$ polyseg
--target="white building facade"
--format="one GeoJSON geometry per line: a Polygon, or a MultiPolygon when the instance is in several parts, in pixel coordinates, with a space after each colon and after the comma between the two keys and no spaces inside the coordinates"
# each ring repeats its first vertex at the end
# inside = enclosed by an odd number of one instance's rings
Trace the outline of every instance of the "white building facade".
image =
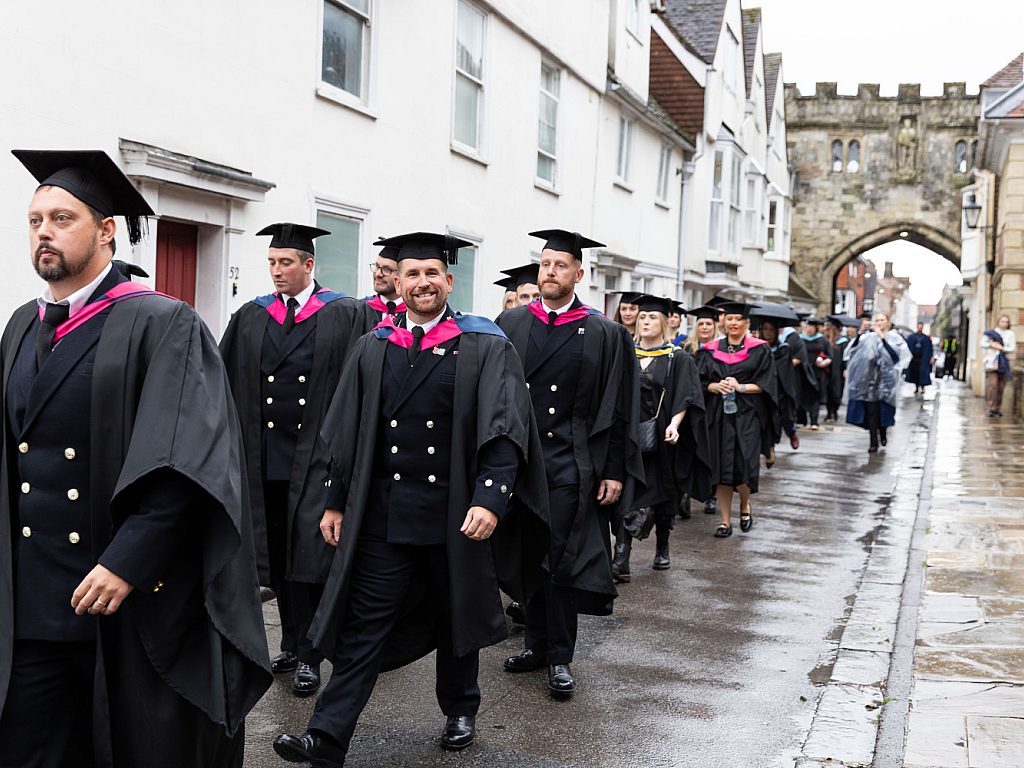
{"type": "MultiPolygon", "coordinates": [[[[100,6],[63,0],[55,5],[21,4],[7,9],[0,39],[10,67],[0,84],[0,143],[7,148],[102,148],[131,176],[157,212],[148,238],[131,252],[123,236],[117,256],[142,264],[157,287],[192,301],[217,335],[240,304],[271,289],[265,266],[267,240],[252,234],[271,222],[290,221],[320,225],[333,235],[318,240],[317,278],[326,286],[355,295],[369,294],[375,238],[415,230],[448,231],[474,243],[460,254],[452,306],[485,315],[498,314],[502,292],[492,284],[500,270],[535,259],[542,244],[526,232],[555,227],[577,230],[608,245],[589,255],[582,298],[606,310],[610,290],[641,290],[678,296],[682,175],[693,149],[683,133],[648,97],[651,10],[647,0],[492,0],[392,4],[377,0],[252,0],[241,14],[235,5],[184,0],[170,7],[116,0],[100,6]],[[111,37],[128,20],[142,34],[111,37]]],[[[25,213],[35,182],[6,151],[0,157],[6,183],[0,191],[0,242],[9,259],[8,279],[0,289],[0,311],[6,314],[41,290],[27,252],[25,213]]]]}

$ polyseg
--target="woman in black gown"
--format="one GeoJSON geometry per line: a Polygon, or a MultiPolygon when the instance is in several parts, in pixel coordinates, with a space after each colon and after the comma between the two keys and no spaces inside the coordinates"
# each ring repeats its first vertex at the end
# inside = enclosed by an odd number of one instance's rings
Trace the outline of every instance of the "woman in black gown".
{"type": "Polygon", "coordinates": [[[669,539],[680,494],[688,494],[702,501],[710,495],[710,473],[707,432],[700,378],[693,357],[672,345],[672,333],[666,321],[672,300],[645,295],[636,298],[639,310],[635,340],[640,390],[640,422],[654,419],[654,440],[650,450],[643,453],[645,487],[638,494],[629,511],[618,520],[612,572],[618,582],[630,581],[629,562],[633,537],[630,532],[646,535],[652,519],[656,533],[656,554],[653,564],[655,571],[670,568],[669,539]]]}
{"type": "Polygon", "coordinates": [[[723,305],[726,336],[703,347],[697,360],[706,400],[712,470],[721,520],[714,536],[722,538],[732,536],[731,507],[734,490],[740,493],[740,529],[746,533],[754,526],[749,497],[758,490],[760,457],[771,443],[771,433],[777,406],[776,376],[771,352],[767,342],[749,336],[748,306],[740,303],[723,305]]]}

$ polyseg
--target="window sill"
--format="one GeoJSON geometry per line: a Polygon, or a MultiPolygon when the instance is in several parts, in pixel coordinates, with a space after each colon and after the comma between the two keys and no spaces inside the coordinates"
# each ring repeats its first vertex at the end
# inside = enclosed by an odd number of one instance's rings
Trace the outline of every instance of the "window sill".
{"type": "Polygon", "coordinates": [[[376,120],[379,115],[356,97],[343,90],[324,82],[320,82],[315,90],[318,97],[349,109],[371,119],[376,120]]]}
{"type": "Polygon", "coordinates": [[[556,197],[560,197],[561,193],[559,189],[546,182],[545,180],[536,177],[534,183],[535,188],[547,193],[556,197]]]}
{"type": "Polygon", "coordinates": [[[489,166],[489,161],[474,150],[452,141],[450,145],[450,151],[467,159],[481,165],[485,168],[489,166]]]}
{"type": "Polygon", "coordinates": [[[655,200],[655,206],[663,210],[668,211],[672,208],[668,202],[660,200],[655,200]]]}
{"type": "Polygon", "coordinates": [[[618,177],[613,179],[613,185],[622,189],[631,194],[634,192],[634,188],[626,181],[618,177]]]}

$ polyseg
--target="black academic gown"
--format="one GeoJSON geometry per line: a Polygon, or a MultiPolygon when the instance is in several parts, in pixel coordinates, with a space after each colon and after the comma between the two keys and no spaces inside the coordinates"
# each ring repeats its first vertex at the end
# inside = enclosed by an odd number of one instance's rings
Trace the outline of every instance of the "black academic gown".
{"type": "MultiPolygon", "coordinates": [[[[160,569],[130,593],[116,614],[94,618],[97,674],[93,700],[96,765],[119,768],[241,765],[244,718],[270,685],[271,677],[257,586],[250,518],[244,511],[247,503],[237,419],[217,345],[195,312],[184,303],[154,294],[121,301],[106,310],[101,331],[76,348],[76,355],[95,354],[91,370],[75,370],[74,360],[44,368],[33,386],[34,410],[44,409],[67,375],[91,375],[90,411],[66,416],[90,419],[89,449],[88,537],[94,561],[133,562],[146,574],[147,546],[153,546],[160,569]],[[168,536],[180,544],[178,557],[165,558],[168,536]],[[188,510],[175,507],[178,498],[188,498],[188,510]]],[[[18,526],[15,494],[20,494],[15,441],[5,407],[3,463],[0,472],[0,710],[4,705],[11,673],[15,614],[11,531],[18,526]]],[[[33,344],[39,320],[35,299],[15,311],[0,341],[5,403],[11,371],[23,342],[33,344]]],[[[67,336],[89,333],[90,321],[67,336]]]]}
{"type": "Polygon", "coordinates": [[[616,593],[610,570],[610,519],[617,509],[630,510],[635,494],[641,489],[644,477],[642,461],[637,442],[639,403],[634,345],[624,327],[595,312],[580,321],[554,327],[552,340],[537,354],[530,354],[530,336],[533,325],[541,322],[527,306],[504,311],[496,322],[510,339],[523,362],[527,380],[543,377],[543,366],[562,366],[573,373],[576,394],[570,404],[573,472],[579,490],[576,509],[566,522],[555,520],[556,510],[552,510],[552,548],[564,552],[553,568],[552,582],[556,585],[576,589],[576,607],[579,614],[610,615],[616,593]],[[600,506],[596,500],[599,482],[606,478],[623,481],[623,493],[618,505],[600,506]],[[559,356],[564,348],[583,337],[579,356],[559,356]]]}
{"type": "MultiPolygon", "coordinates": [[[[767,455],[777,408],[776,374],[769,346],[764,343],[751,347],[745,355],[739,354],[736,362],[731,363],[716,359],[709,350],[703,348],[697,357],[707,409],[713,484],[736,487],[745,483],[754,493],[758,490],[760,455],[767,455]],[[759,394],[736,394],[737,413],[732,415],[724,414],[723,396],[707,392],[707,385],[721,380],[729,376],[735,377],[740,384],[757,384],[763,391],[759,394]]],[[[724,338],[711,343],[723,351],[727,348],[728,341],[724,338]]]]}
{"type": "Polygon", "coordinates": [[[916,332],[905,337],[912,356],[911,363],[906,369],[904,375],[906,381],[920,387],[931,386],[931,364],[934,353],[933,345],[930,337],[923,333],[916,332]]]}
{"type": "Polygon", "coordinates": [[[711,494],[711,463],[708,448],[707,422],[704,410],[705,406],[698,369],[692,356],[677,348],[671,354],[654,357],[646,370],[642,370],[638,362],[640,389],[640,421],[657,416],[656,425],[657,446],[655,451],[643,455],[645,486],[632,503],[637,508],[668,502],[684,495],[704,502],[711,494]],[[679,428],[679,440],[674,446],[664,442],[664,433],[673,416],[684,410],[686,414],[679,428]],[[665,396],[659,411],[658,406],[663,391],[665,396]]]}
{"type": "MultiPolygon", "coordinates": [[[[498,589],[525,603],[543,581],[549,536],[548,509],[541,448],[519,358],[506,338],[488,333],[464,332],[458,338],[458,356],[454,382],[448,499],[443,535],[450,575],[451,641],[453,656],[463,656],[506,639],[507,631],[498,589]],[[521,462],[508,506],[492,536],[485,542],[473,542],[460,531],[475,491],[478,456],[485,445],[500,436],[513,442],[521,462]]],[[[323,425],[323,435],[331,450],[336,471],[331,482],[343,485],[343,528],[322,599],[309,635],[326,658],[333,658],[339,625],[345,617],[347,584],[370,509],[381,406],[381,384],[389,341],[371,332],[356,342],[323,425]]],[[[393,669],[416,660],[436,648],[435,613],[426,583],[415,583],[406,598],[401,616],[390,634],[384,654],[383,669],[393,669]]],[[[404,397],[412,396],[417,384],[442,357],[425,350],[407,382],[404,397]]]]}
{"type": "Polygon", "coordinates": [[[829,368],[828,375],[828,387],[827,402],[830,412],[836,413],[841,403],[845,380],[843,355],[846,342],[837,339],[837,343],[831,346],[831,354],[832,364],[829,368]]]}
{"type": "Polygon", "coordinates": [[[777,404],[776,417],[773,421],[772,433],[770,441],[771,445],[779,443],[783,434],[783,424],[794,422],[801,391],[801,381],[803,377],[802,366],[794,366],[792,362],[795,353],[789,342],[789,336],[786,341],[781,342],[772,348],[772,355],[777,387],[777,404]]]}
{"type": "Polygon", "coordinates": [[[801,400],[801,407],[806,411],[815,411],[826,401],[828,388],[829,370],[816,366],[816,360],[821,356],[830,359],[832,354],[831,346],[824,336],[820,335],[814,339],[804,339],[798,336],[805,347],[808,363],[808,371],[813,375],[804,379],[801,400]]]}
{"type": "MultiPolygon", "coordinates": [[[[277,358],[284,360],[307,340],[312,324],[312,361],[304,388],[300,423],[303,428],[295,433],[294,453],[288,485],[286,565],[284,577],[291,581],[315,584],[324,583],[334,552],[323,540],[318,526],[324,512],[330,457],[326,445],[320,438],[320,430],[349,352],[356,340],[376,324],[373,310],[364,302],[347,297],[329,302],[307,320],[296,324],[291,333],[283,337],[282,347],[275,352],[277,358]]],[[[261,585],[270,586],[270,569],[263,481],[266,477],[264,463],[262,410],[263,404],[263,368],[273,369],[263,357],[265,337],[270,323],[276,322],[263,306],[251,301],[240,308],[233,316],[219,344],[239,414],[244,442],[249,497],[261,585]]]]}

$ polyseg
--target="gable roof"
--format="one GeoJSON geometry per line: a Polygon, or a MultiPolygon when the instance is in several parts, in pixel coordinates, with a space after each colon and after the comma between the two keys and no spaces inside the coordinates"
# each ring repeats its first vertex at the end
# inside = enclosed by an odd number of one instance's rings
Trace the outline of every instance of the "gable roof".
{"type": "Polygon", "coordinates": [[[649,89],[651,99],[657,103],[685,133],[692,137],[700,136],[704,121],[704,90],[656,32],[652,29],[650,38],[649,89]]]}
{"type": "Polygon", "coordinates": [[[773,108],[776,90],[781,70],[782,60],[782,53],[765,53],[764,57],[766,100],[765,98],[766,121],[769,130],[771,129],[774,112],[773,108]]]}
{"type": "Polygon", "coordinates": [[[746,85],[746,89],[748,97],[752,96],[752,84],[756,61],[757,40],[762,20],[760,8],[744,9],[741,13],[746,85]]]}
{"type": "Polygon", "coordinates": [[[718,44],[723,23],[727,0],[664,0],[663,18],[685,44],[707,64],[713,63],[718,44]]]}
{"type": "Polygon", "coordinates": [[[990,87],[995,88],[1012,87],[1024,81],[1024,52],[1022,52],[998,72],[981,84],[981,87],[990,87]]]}

